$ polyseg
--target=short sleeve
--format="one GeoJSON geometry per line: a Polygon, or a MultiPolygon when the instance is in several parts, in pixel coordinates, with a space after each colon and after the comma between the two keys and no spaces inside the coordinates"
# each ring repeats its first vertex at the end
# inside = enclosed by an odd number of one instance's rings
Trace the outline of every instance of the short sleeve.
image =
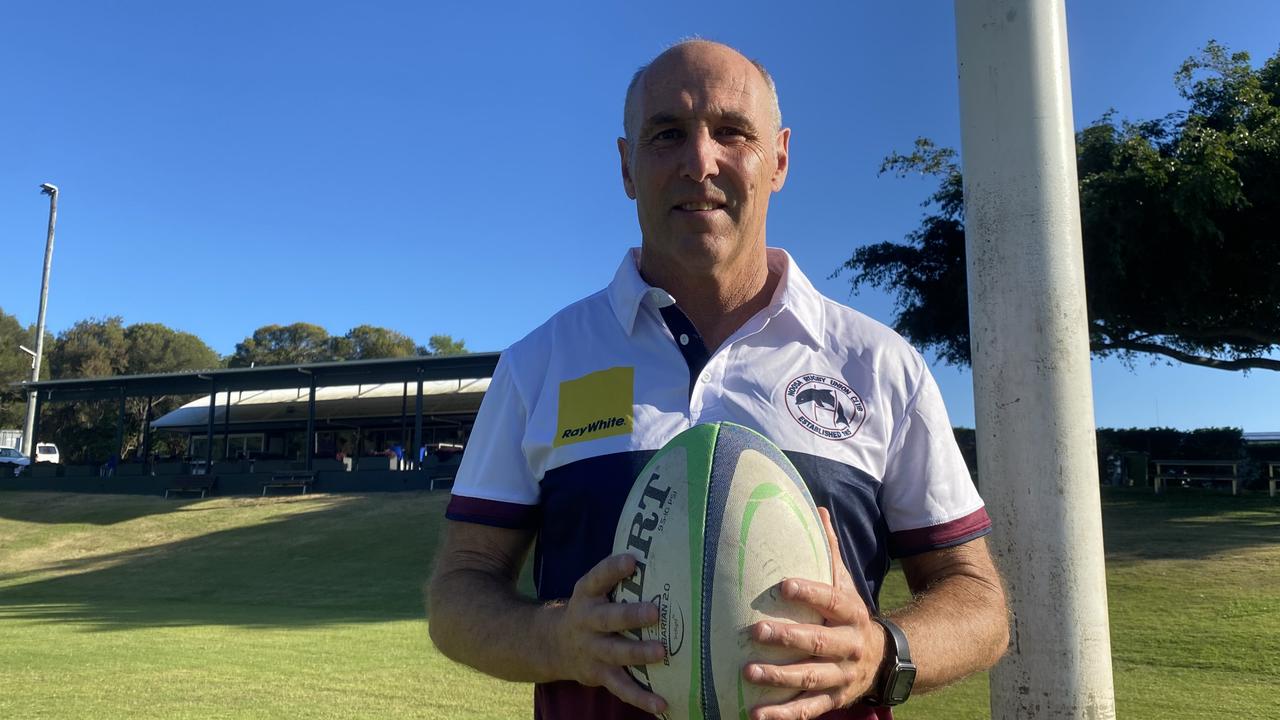
{"type": "Polygon", "coordinates": [[[957,443],[936,382],[921,362],[922,373],[915,393],[907,404],[890,448],[882,489],[881,506],[890,534],[890,554],[895,557],[909,556],[932,550],[958,545],[989,533],[991,524],[982,500],[974,486],[957,443]]]}
{"type": "Polygon", "coordinates": [[[509,528],[527,528],[536,525],[539,497],[539,486],[530,469],[522,449],[528,415],[528,411],[514,378],[510,350],[500,358],[483,400],[456,477],[446,515],[448,519],[509,528]]]}

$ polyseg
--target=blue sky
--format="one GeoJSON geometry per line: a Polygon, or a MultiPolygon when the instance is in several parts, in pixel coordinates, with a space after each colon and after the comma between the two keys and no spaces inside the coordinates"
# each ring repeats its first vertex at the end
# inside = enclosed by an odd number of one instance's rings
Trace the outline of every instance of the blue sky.
{"type": "MultiPolygon", "coordinates": [[[[309,321],[339,333],[365,322],[394,328],[424,342],[432,333],[450,333],[477,350],[502,349],[562,306],[607,284],[625,248],[639,243],[634,207],[621,191],[614,140],[620,132],[622,95],[633,69],[676,39],[695,34],[733,44],[766,63],[778,82],[785,123],[793,129],[791,176],[769,212],[769,242],[787,248],[823,292],[889,323],[892,299],[869,290],[851,297],[846,280],[828,277],[859,244],[899,239],[918,223],[930,182],[876,176],[880,159],[923,135],[959,147],[954,21],[951,2],[891,3],[613,3],[65,2],[8,4],[0,31],[0,246],[6,268],[0,307],[27,323],[35,319],[48,204],[37,185],[52,181],[62,189],[48,323],[57,332],[86,317],[120,315],[128,322],[159,322],[199,335],[224,354],[261,324],[309,321]]],[[[1260,61],[1280,48],[1280,4],[1268,1],[1079,2],[1067,6],[1077,128],[1115,107],[1123,118],[1151,118],[1182,107],[1170,78],[1180,62],[1213,38],[1260,61]]],[[[1141,363],[1132,371],[1110,360],[1094,364],[1096,418],[1100,426],[1242,427],[1247,431],[1280,431],[1280,377],[1141,363]]],[[[933,363],[955,424],[973,425],[969,371],[933,363]]]]}

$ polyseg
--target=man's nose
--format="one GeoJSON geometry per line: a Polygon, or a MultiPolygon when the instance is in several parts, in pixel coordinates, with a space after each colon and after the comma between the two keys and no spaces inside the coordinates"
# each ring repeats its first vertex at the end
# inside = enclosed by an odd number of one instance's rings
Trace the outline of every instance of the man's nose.
{"type": "Polygon", "coordinates": [[[692,133],[685,144],[682,171],[685,176],[696,182],[702,182],[708,178],[718,176],[718,158],[719,146],[711,135],[709,131],[704,128],[692,133]]]}

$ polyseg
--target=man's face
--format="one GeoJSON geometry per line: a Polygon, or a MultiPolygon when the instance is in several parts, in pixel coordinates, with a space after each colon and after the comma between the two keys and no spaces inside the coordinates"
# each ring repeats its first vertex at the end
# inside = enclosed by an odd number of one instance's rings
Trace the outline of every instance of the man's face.
{"type": "Polygon", "coordinates": [[[741,55],[720,45],[697,43],[678,47],[658,58],[640,79],[633,108],[634,146],[619,138],[624,189],[635,201],[643,238],[642,262],[706,271],[730,263],[751,249],[763,246],[769,194],[782,188],[786,176],[789,131],[776,129],[771,96],[762,74],[741,55]]]}

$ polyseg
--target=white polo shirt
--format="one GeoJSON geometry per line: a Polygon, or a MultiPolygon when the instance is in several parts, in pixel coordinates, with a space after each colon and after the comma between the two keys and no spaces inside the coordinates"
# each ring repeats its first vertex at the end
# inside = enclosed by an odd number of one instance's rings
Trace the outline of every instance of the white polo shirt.
{"type": "Polygon", "coordinates": [[[563,309],[503,353],[477,419],[454,486],[447,516],[454,520],[539,529],[534,571],[541,599],[568,597],[576,580],[611,551],[617,517],[634,478],[653,453],[672,437],[699,422],[730,421],[755,429],[781,447],[806,480],[817,504],[831,509],[847,565],[864,598],[874,606],[890,558],[963,543],[988,532],[991,525],[958,448],[937,387],[920,355],[891,329],[818,293],[784,250],[768,250],[769,268],[781,277],[770,303],[709,356],[696,332],[665,291],[649,286],[637,271],[638,249],[629,250],[609,287],[563,309]]]}

